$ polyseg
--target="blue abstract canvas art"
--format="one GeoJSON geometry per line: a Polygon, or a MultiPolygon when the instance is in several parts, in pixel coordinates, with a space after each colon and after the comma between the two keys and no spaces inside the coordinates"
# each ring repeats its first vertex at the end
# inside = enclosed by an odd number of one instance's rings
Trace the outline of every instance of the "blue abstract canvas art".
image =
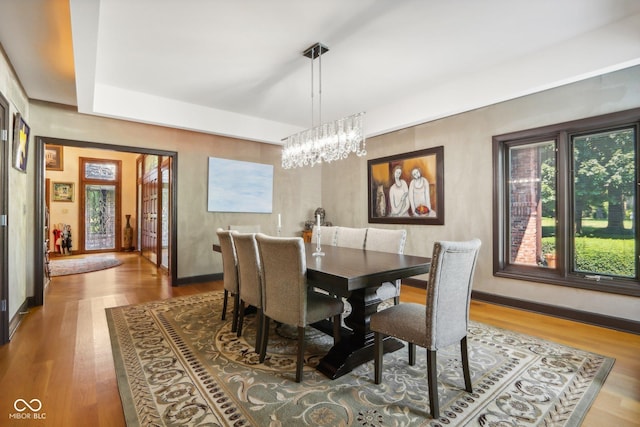
{"type": "Polygon", "coordinates": [[[273,179],[273,165],[272,165],[210,157],[209,162],[208,185],[208,212],[238,212],[261,213],[272,213],[273,179]]]}

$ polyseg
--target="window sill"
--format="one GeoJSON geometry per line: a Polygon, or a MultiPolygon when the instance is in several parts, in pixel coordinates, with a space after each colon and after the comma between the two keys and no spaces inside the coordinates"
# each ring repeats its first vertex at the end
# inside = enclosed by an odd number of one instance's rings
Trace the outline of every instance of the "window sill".
{"type": "Polygon", "coordinates": [[[640,297],[640,283],[631,280],[627,281],[617,280],[611,281],[607,280],[599,281],[588,280],[577,276],[562,276],[554,270],[531,268],[524,271],[519,269],[503,270],[494,272],[494,276],[540,283],[563,286],[601,292],[637,297],[640,297]]]}

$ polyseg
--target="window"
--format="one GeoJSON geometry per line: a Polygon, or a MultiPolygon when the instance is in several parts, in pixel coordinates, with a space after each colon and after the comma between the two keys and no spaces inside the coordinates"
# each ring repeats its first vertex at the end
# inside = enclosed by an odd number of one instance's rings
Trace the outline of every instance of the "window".
{"type": "Polygon", "coordinates": [[[494,275],[630,295],[640,296],[640,231],[638,224],[640,174],[638,165],[640,109],[628,111],[493,137],[494,168],[494,275]]]}

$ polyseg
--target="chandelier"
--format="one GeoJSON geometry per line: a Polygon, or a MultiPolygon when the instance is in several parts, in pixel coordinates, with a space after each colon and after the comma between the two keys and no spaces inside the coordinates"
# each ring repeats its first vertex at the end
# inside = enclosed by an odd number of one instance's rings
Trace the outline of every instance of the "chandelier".
{"type": "Polygon", "coordinates": [[[329,122],[322,123],[321,117],[322,69],[321,56],[329,50],[325,45],[317,43],[304,51],[303,55],[311,59],[311,103],[312,127],[303,131],[285,138],[282,154],[282,168],[288,169],[338,160],[345,159],[353,152],[359,157],[366,155],[365,144],[365,139],[363,127],[364,112],[359,113],[329,122]],[[314,126],[313,62],[318,57],[319,69],[319,119],[320,125],[314,126]]]}

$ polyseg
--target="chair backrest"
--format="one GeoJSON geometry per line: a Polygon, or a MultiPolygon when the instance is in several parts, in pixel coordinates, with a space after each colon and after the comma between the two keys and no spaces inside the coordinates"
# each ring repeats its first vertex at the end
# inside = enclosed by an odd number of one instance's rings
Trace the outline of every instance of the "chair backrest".
{"type": "Polygon", "coordinates": [[[335,242],[335,246],[360,249],[364,249],[365,242],[367,229],[365,228],[357,228],[343,227],[339,226],[336,231],[335,242]]]}
{"type": "Polygon", "coordinates": [[[467,335],[470,300],[473,278],[481,241],[477,239],[464,242],[455,242],[441,241],[434,244],[432,259],[426,295],[427,343],[430,350],[437,350],[458,342],[467,335]]]}
{"type": "Polygon", "coordinates": [[[407,235],[406,229],[399,229],[395,230],[375,228],[368,228],[365,243],[365,249],[369,250],[394,253],[403,254],[407,235]]]}
{"type": "Polygon", "coordinates": [[[256,238],[262,267],[263,311],[265,315],[276,321],[296,326],[306,326],[307,293],[306,270],[306,257],[303,239],[299,237],[273,237],[257,233],[256,238]]]}
{"type": "Polygon", "coordinates": [[[248,233],[257,233],[261,232],[261,226],[257,224],[253,225],[229,225],[228,228],[230,230],[235,230],[239,232],[248,233]]]}
{"type": "MultiPolygon", "coordinates": [[[[321,242],[320,240],[321,245],[335,246],[335,242],[337,226],[320,226],[320,236],[321,242]]],[[[317,236],[318,226],[315,224],[312,230],[312,235],[311,242],[315,244],[317,241],[317,236]]]]}
{"type": "Polygon", "coordinates": [[[262,308],[261,272],[261,266],[258,251],[257,242],[255,238],[255,233],[236,233],[233,237],[237,255],[238,267],[238,276],[240,297],[244,302],[257,308],[262,308]]]}
{"type": "Polygon", "coordinates": [[[224,230],[219,227],[216,232],[219,240],[223,264],[223,277],[224,289],[233,293],[238,293],[238,288],[237,257],[232,235],[236,233],[235,231],[224,230]]]}

